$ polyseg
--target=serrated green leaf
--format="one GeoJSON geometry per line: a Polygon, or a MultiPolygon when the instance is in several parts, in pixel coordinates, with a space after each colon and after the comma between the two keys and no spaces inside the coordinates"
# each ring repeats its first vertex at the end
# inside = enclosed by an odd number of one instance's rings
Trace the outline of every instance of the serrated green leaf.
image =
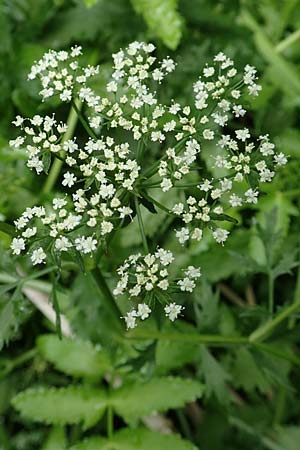
{"type": "Polygon", "coordinates": [[[202,396],[204,388],[202,384],[193,380],[174,377],[162,377],[160,378],[154,378],[147,382],[137,382],[125,385],[111,394],[111,402],[117,413],[124,418],[126,422],[133,422],[142,417],[157,411],[164,411],[171,409],[182,407],[185,403],[193,401],[202,396]]]}
{"type": "MultiPolygon", "coordinates": [[[[197,344],[185,342],[177,342],[165,340],[158,340],[156,347],[156,353],[155,353],[157,369],[157,373],[167,373],[171,369],[178,368],[194,361],[199,349],[197,344]]],[[[175,331],[187,334],[188,333],[195,333],[195,328],[192,326],[182,321],[176,321],[176,327],[167,322],[162,331],[167,333],[169,331],[175,331]]]]}
{"type": "Polygon", "coordinates": [[[47,439],[43,447],[42,446],[42,450],[65,450],[67,445],[65,433],[64,429],[60,427],[56,427],[51,430],[47,439]]]}
{"type": "Polygon", "coordinates": [[[13,398],[12,403],[16,410],[20,412],[23,417],[38,422],[54,425],[62,425],[83,423],[84,428],[89,428],[99,421],[105,410],[107,403],[107,395],[103,390],[82,386],[72,386],[64,388],[33,388],[23,391],[13,398]]]}
{"type": "Polygon", "coordinates": [[[104,350],[98,349],[89,342],[72,339],[64,338],[60,340],[57,335],[41,335],[37,340],[37,345],[43,356],[59,370],[69,375],[76,377],[90,377],[94,379],[99,379],[112,367],[108,356],[104,350]]]}
{"type": "Polygon", "coordinates": [[[253,392],[256,388],[262,392],[266,392],[270,387],[270,386],[263,373],[260,369],[251,353],[247,349],[242,347],[243,348],[238,349],[233,369],[233,378],[235,386],[240,387],[244,389],[248,392],[253,392]]]}
{"type": "Polygon", "coordinates": [[[131,0],[131,1],[136,12],[142,15],[150,31],[156,36],[160,38],[167,47],[173,50],[177,48],[181,39],[182,33],[182,25],[183,21],[177,10],[178,0],[131,0]]]}
{"type": "Polygon", "coordinates": [[[223,367],[209,351],[206,347],[202,346],[201,351],[202,364],[202,368],[206,384],[206,388],[205,390],[207,397],[209,397],[214,394],[221,404],[228,404],[230,398],[228,390],[226,383],[230,378],[229,374],[225,371],[223,367]]]}
{"type": "Polygon", "coordinates": [[[166,435],[144,429],[124,429],[115,434],[111,440],[108,440],[97,437],[91,438],[75,446],[72,450],[197,450],[197,448],[190,442],[181,438],[182,437],[172,434],[166,435]]]}

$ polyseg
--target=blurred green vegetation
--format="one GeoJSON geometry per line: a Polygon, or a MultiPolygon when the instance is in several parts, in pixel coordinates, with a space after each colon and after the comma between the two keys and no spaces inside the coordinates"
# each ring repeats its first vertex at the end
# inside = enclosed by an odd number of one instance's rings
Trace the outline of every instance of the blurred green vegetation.
{"type": "MultiPolygon", "coordinates": [[[[223,248],[208,239],[187,249],[179,263],[200,265],[205,276],[201,288],[192,305],[186,305],[186,320],[176,324],[176,332],[218,334],[226,337],[248,335],[267,320],[268,278],[274,280],[276,313],[280,314],[290,302],[300,302],[299,242],[300,146],[300,0],[34,0],[1,0],[0,8],[0,219],[11,223],[25,208],[38,202],[43,177],[34,177],[25,166],[25,154],[9,150],[8,141],[15,136],[11,122],[17,114],[28,116],[53,110],[55,103],[40,104],[37,85],[25,81],[30,67],[48,48],[63,49],[75,44],[82,45],[89,61],[100,64],[104,73],[108,70],[112,53],[134,40],[154,41],[159,57],[170,55],[179,64],[162,96],[188,102],[192,94],[192,84],[205,64],[217,51],[224,51],[240,65],[251,64],[258,68],[263,91],[249,106],[251,113],[245,124],[255,136],[268,132],[280,150],[289,156],[289,162],[271,185],[263,187],[266,193],[253,208],[241,210],[238,218],[241,226],[233,230],[227,246],[223,248]]],[[[111,319],[101,303],[101,296],[88,276],[74,274],[64,276],[58,290],[58,301],[80,337],[110,349],[118,376],[126,374],[131,381],[144,377],[173,375],[188,376],[207,384],[202,403],[192,403],[173,412],[167,415],[177,432],[203,450],[261,450],[298,450],[300,437],[299,370],[299,311],[281,321],[268,339],[268,353],[259,347],[239,346],[220,348],[169,340],[137,342],[135,346],[118,343],[111,319]]],[[[29,305],[18,288],[11,297],[3,286],[0,291],[0,340],[3,346],[0,358],[0,450],[66,449],[87,434],[74,425],[61,429],[33,423],[16,412],[9,402],[16,393],[32,385],[65,387],[73,382],[74,371],[63,370],[35,344],[36,338],[52,328],[34,307],[29,305]]],[[[106,272],[111,273],[128,252],[140,245],[134,222],[112,246],[103,263],[106,272]]],[[[4,230],[0,229],[0,281],[5,284],[5,275],[15,276],[15,266],[5,251],[10,241],[4,230]]],[[[163,231],[166,216],[159,214],[152,221],[147,216],[146,233],[151,237],[163,231]]],[[[87,449],[136,448],[129,434],[124,439],[130,447],[122,447],[117,436],[114,448],[101,441],[77,448],[87,449]]],[[[162,450],[190,448],[171,439],[162,450]]],[[[124,417],[121,413],[115,425],[122,429],[124,417]]],[[[56,112],[64,118],[68,112],[60,106],[56,112]]],[[[94,434],[103,433],[101,424],[94,427],[94,434]]],[[[48,279],[44,278],[43,290],[49,293],[48,279]]],[[[154,436],[151,450],[157,450],[154,436]]]]}

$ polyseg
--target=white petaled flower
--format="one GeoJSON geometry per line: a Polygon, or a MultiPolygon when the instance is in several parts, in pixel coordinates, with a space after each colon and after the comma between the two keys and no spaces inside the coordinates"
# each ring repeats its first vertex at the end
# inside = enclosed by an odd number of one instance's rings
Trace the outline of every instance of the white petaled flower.
{"type": "Polygon", "coordinates": [[[69,239],[64,236],[61,237],[56,239],[55,244],[55,249],[61,252],[63,252],[67,251],[72,247],[72,243],[69,240],[69,239]]]}
{"type": "Polygon", "coordinates": [[[138,317],[142,320],[144,320],[148,318],[151,312],[151,311],[150,307],[146,304],[144,303],[140,303],[142,304],[138,304],[137,317],[138,317]]]}
{"type": "Polygon", "coordinates": [[[20,254],[24,249],[25,251],[25,240],[22,238],[13,238],[12,242],[10,247],[15,255],[20,255],[20,254]]]}
{"type": "Polygon", "coordinates": [[[68,172],[64,174],[64,178],[62,182],[62,185],[65,186],[69,187],[69,188],[73,186],[77,180],[76,176],[73,174],[69,172],[68,172]]]}
{"type": "Polygon", "coordinates": [[[217,243],[221,243],[223,245],[226,240],[227,240],[229,233],[227,230],[221,228],[217,228],[217,229],[213,231],[213,236],[217,243]]]}
{"type": "Polygon", "coordinates": [[[81,237],[75,239],[75,246],[76,250],[85,254],[87,254],[91,253],[95,251],[97,247],[97,240],[90,236],[86,237],[85,236],[81,236],[81,237]]]}
{"type": "Polygon", "coordinates": [[[251,203],[256,204],[258,200],[258,193],[257,191],[250,188],[245,193],[245,199],[246,203],[251,203]]]}
{"type": "Polygon", "coordinates": [[[237,137],[237,139],[238,139],[244,142],[246,141],[246,139],[250,138],[250,134],[248,129],[246,128],[243,129],[237,130],[236,129],[235,133],[237,137]]]}
{"type": "Polygon", "coordinates": [[[46,258],[47,256],[42,247],[39,247],[32,252],[31,259],[33,265],[42,264],[40,263],[45,263],[46,258]]]}
{"type": "Polygon", "coordinates": [[[136,327],[136,323],[137,313],[135,310],[131,310],[133,311],[128,312],[124,318],[126,325],[127,329],[132,329],[136,327]]]}
{"type": "Polygon", "coordinates": [[[166,315],[171,321],[175,321],[180,314],[184,308],[182,305],[179,305],[175,303],[170,303],[169,305],[165,306],[164,310],[166,315]]]}

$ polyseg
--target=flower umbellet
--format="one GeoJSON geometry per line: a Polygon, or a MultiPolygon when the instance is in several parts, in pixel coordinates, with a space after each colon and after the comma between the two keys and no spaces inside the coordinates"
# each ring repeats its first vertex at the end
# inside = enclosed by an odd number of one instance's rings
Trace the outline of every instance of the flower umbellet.
{"type": "Polygon", "coordinates": [[[104,95],[100,96],[91,88],[90,79],[101,74],[101,67],[82,67],[80,63],[81,47],[75,47],[68,51],[49,51],[32,68],[28,79],[39,79],[42,86],[40,94],[44,102],[55,95],[62,102],[70,102],[82,120],[88,135],[85,142],[79,144],[75,137],[65,138],[68,127],[53,116],[25,118],[18,116],[13,123],[22,133],[9,144],[14,148],[24,148],[28,155],[27,166],[38,173],[47,172],[55,156],[63,159],[66,169],[62,177],[63,195],[54,198],[51,204],[27,208],[15,222],[17,233],[11,244],[12,253],[17,256],[28,251],[33,265],[59,261],[67,255],[69,259],[78,255],[94,255],[102,245],[106,245],[108,237],[137,214],[145,252],[129,256],[117,270],[119,279],[113,292],[114,296],[127,295],[134,305],[124,318],[128,328],[134,328],[138,322],[147,319],[157,302],[162,304],[165,315],[173,322],[185,308],[173,301],[173,293],[193,292],[201,273],[200,269],[190,266],[182,270],[182,277],[177,279],[171,277],[169,270],[171,264],[176,265],[176,257],[168,250],[158,247],[149,251],[139,208],[140,201],[151,199],[151,189],[160,190],[163,197],[170,189],[180,193],[180,201],[167,208],[163,203],[155,202],[155,207],[161,208],[174,218],[176,225],[174,232],[179,242],[178,250],[191,240],[200,241],[206,232],[210,233],[217,243],[224,245],[230,232],[219,224],[231,218],[227,213],[229,209],[257,203],[261,184],[271,182],[277,169],[287,162],[286,155],[277,153],[267,134],[253,140],[247,127],[236,128],[236,123],[247,114],[245,104],[249,96],[257,96],[261,88],[257,81],[256,69],[248,64],[240,74],[231,59],[221,52],[214,57],[211,65],[206,65],[200,77],[193,83],[194,102],[190,105],[182,105],[172,99],[166,105],[159,102],[159,86],[177,66],[169,56],[160,61],[156,58],[154,44],[133,41],[127,48],[113,55],[113,70],[104,95]],[[211,171],[199,170],[201,154],[206,145],[214,149],[212,156],[213,173],[223,173],[219,177],[210,175],[211,171]],[[120,130],[129,139],[121,141],[115,130],[120,130]],[[79,101],[85,109],[85,118],[76,106],[79,101]],[[228,123],[234,121],[235,131],[229,132],[228,123]],[[154,150],[150,155],[148,149],[152,146],[154,150]],[[188,188],[193,185],[193,196],[188,188]]]}

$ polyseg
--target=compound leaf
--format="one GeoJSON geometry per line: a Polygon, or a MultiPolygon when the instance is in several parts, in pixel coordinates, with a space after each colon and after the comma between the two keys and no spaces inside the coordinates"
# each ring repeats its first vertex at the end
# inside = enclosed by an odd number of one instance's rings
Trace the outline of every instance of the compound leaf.
{"type": "Polygon", "coordinates": [[[105,351],[97,348],[87,341],[83,341],[72,339],[64,338],[60,340],[57,335],[51,334],[53,335],[42,335],[37,340],[37,345],[43,356],[59,370],[69,375],[76,377],[89,377],[95,379],[101,378],[111,367],[109,357],[105,351]]]}
{"type": "Polygon", "coordinates": [[[24,391],[15,396],[12,401],[13,406],[20,412],[23,417],[38,422],[54,425],[62,425],[83,423],[85,429],[94,425],[102,416],[107,405],[107,397],[105,391],[98,390],[83,386],[70,386],[65,388],[31,388],[24,391]]]}

